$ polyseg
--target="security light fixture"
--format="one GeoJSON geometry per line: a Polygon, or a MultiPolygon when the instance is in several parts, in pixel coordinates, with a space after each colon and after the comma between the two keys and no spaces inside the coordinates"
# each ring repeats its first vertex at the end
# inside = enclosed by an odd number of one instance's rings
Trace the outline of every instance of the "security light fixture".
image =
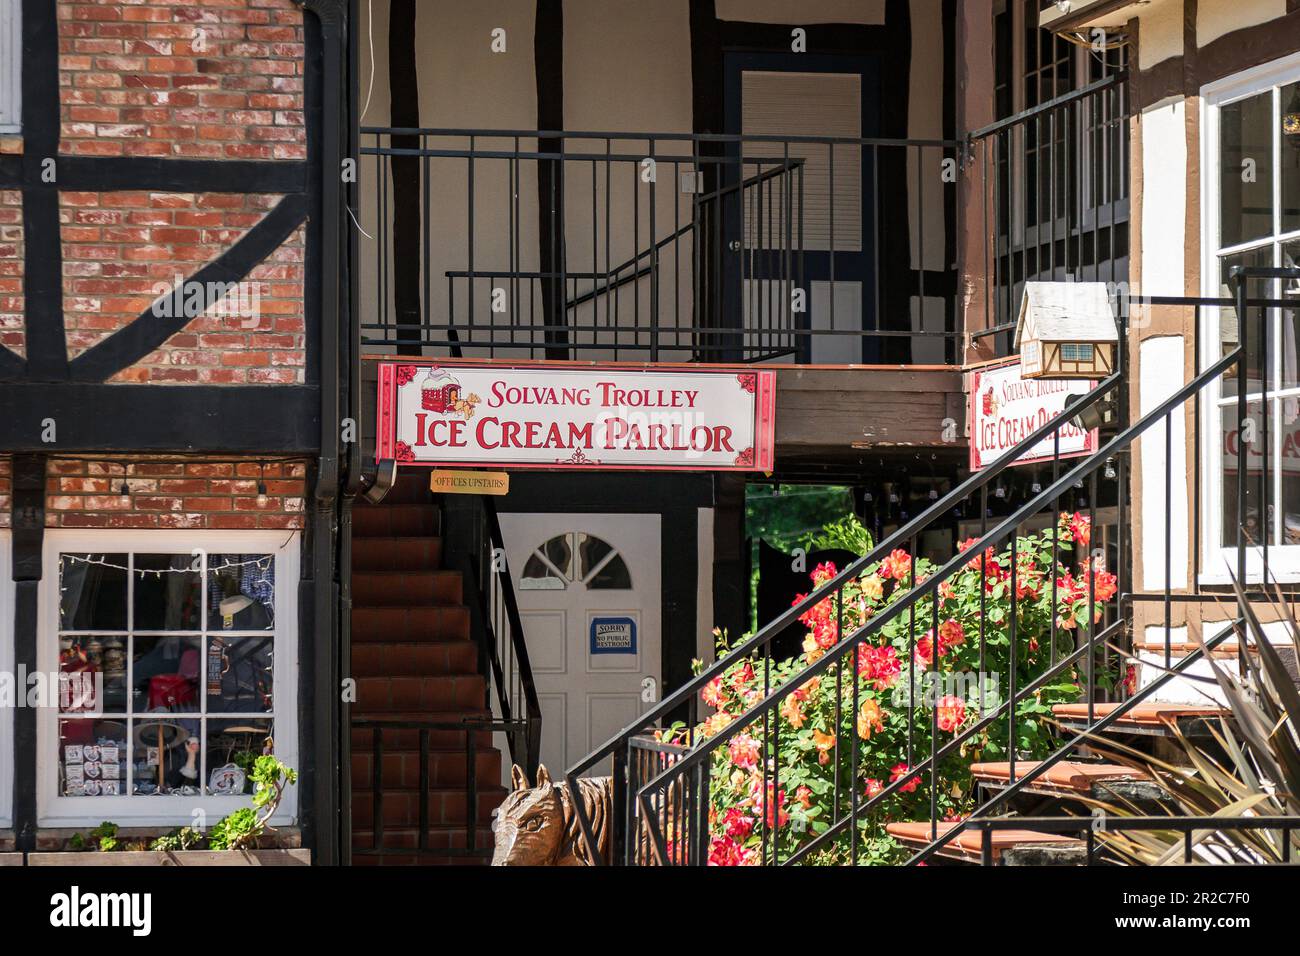
{"type": "Polygon", "coordinates": [[[397,476],[397,463],[395,459],[384,459],[372,466],[367,466],[363,471],[360,483],[360,495],[371,504],[380,504],[394,484],[397,476]]]}
{"type": "MultiPolygon", "coordinates": [[[[1113,395],[1108,395],[1071,415],[1071,422],[1078,428],[1085,431],[1097,429],[1114,422],[1117,410],[1117,403],[1113,395]]],[[[1064,413],[1070,415],[1072,406],[1079,404],[1088,394],[1071,395],[1066,401],[1064,413]]]]}

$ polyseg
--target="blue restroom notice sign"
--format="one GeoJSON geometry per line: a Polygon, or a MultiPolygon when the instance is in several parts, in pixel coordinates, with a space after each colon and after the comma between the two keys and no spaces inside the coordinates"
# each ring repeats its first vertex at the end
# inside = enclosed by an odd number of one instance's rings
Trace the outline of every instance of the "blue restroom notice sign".
{"type": "Polygon", "coordinates": [[[598,617],[592,619],[590,627],[590,654],[636,654],[636,623],[628,617],[598,617]]]}

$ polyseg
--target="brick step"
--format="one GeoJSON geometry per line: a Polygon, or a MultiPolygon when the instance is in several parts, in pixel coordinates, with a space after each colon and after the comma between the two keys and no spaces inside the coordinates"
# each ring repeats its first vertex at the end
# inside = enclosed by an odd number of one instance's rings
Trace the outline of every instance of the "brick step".
{"type": "Polygon", "coordinates": [[[469,612],[466,607],[354,607],[352,614],[353,643],[427,641],[470,640],[470,625],[469,612]]]}
{"type": "Polygon", "coordinates": [[[437,537],[411,537],[377,536],[357,538],[353,541],[352,565],[354,572],[383,571],[411,571],[434,570],[441,566],[442,540],[437,537]]]}
{"type": "MultiPolygon", "coordinates": [[[[1083,863],[1086,847],[1084,841],[1069,837],[1026,830],[999,830],[992,833],[992,853],[994,862],[1012,865],[1030,863],[1037,865],[1076,865],[1083,863]]],[[[935,857],[969,863],[980,863],[982,858],[983,833],[972,830],[964,830],[937,852],[935,857]]],[[[886,831],[903,845],[914,850],[920,850],[931,843],[931,824],[927,821],[906,821],[886,824],[886,831]]],[[[941,836],[959,824],[941,821],[937,826],[937,833],[941,836]]]]}
{"type": "MultiPolygon", "coordinates": [[[[1053,765],[1026,786],[1025,791],[1089,796],[1097,785],[1121,782],[1148,781],[1151,777],[1142,771],[1119,764],[1091,763],[1062,761],[1053,765]]],[[[995,785],[1008,785],[1012,780],[1010,762],[982,762],[970,765],[971,773],[977,782],[995,785]]],[[[1017,761],[1015,765],[1015,779],[1019,780],[1039,765],[1040,761],[1017,761]]]]}
{"type": "Polygon", "coordinates": [[[423,608],[427,606],[457,606],[462,604],[463,592],[461,571],[413,571],[354,572],[352,582],[353,604],[360,607],[394,607],[423,608]]]}
{"type": "MultiPolygon", "coordinates": [[[[431,787],[465,787],[467,783],[467,756],[464,749],[430,749],[428,756],[428,780],[431,787]]],[[[418,789],[420,776],[419,769],[420,758],[418,749],[391,751],[385,748],[383,759],[383,784],[385,788],[418,789]]],[[[476,783],[481,788],[501,787],[502,779],[502,754],[495,749],[479,750],[475,755],[476,783]]],[[[351,779],[354,790],[372,789],[373,755],[368,748],[365,752],[354,752],[351,757],[351,779]]]]}
{"type": "Polygon", "coordinates": [[[385,502],[377,506],[359,506],[353,510],[353,534],[360,538],[396,536],[436,537],[440,532],[440,511],[434,504],[406,504],[385,502]]]}
{"type": "Polygon", "coordinates": [[[478,674],[479,650],[475,644],[466,640],[447,641],[363,643],[355,643],[352,649],[352,677],[363,678],[398,675],[405,676],[453,676],[478,674]]]}
{"type": "MultiPolygon", "coordinates": [[[[467,822],[468,792],[463,788],[431,788],[428,792],[428,819],[430,823],[447,826],[463,825],[467,822]]],[[[383,811],[385,827],[417,827],[419,822],[420,794],[417,789],[402,790],[385,787],[383,799],[383,811]]],[[[477,822],[481,825],[490,825],[493,811],[503,802],[507,794],[506,789],[498,785],[493,788],[481,788],[477,794],[477,822]]],[[[354,789],[352,795],[352,820],[354,828],[369,828],[373,820],[373,794],[367,790],[354,789]]]]}
{"type": "MultiPolygon", "coordinates": [[[[1185,733],[1205,733],[1206,721],[1213,723],[1220,718],[1229,716],[1229,711],[1211,706],[1182,703],[1144,702],[1136,705],[1102,732],[1128,734],[1168,735],[1176,725],[1185,733]]],[[[1055,718],[1070,729],[1086,729],[1088,725],[1089,703],[1055,704],[1052,709],[1055,718]]],[[[1115,702],[1098,702],[1091,705],[1094,720],[1107,716],[1122,704],[1115,702]]]]}
{"type": "Polygon", "coordinates": [[[391,712],[428,711],[459,711],[466,708],[484,707],[486,684],[483,676],[462,674],[457,676],[438,676],[358,677],[356,709],[375,716],[391,712]]]}
{"type": "MultiPolygon", "coordinates": [[[[428,829],[428,845],[430,849],[449,849],[462,850],[468,847],[468,832],[466,826],[432,825],[428,829]]],[[[382,843],[384,849],[415,849],[419,842],[419,827],[386,827],[383,832],[382,843]]],[[[368,825],[364,827],[354,827],[352,831],[352,845],[354,854],[373,848],[374,832],[368,825]]],[[[478,826],[476,830],[477,849],[494,846],[494,838],[490,826],[478,826]]]]}
{"type": "MultiPolygon", "coordinates": [[[[481,707],[476,710],[459,710],[451,712],[404,712],[372,713],[356,710],[352,713],[353,718],[369,717],[382,720],[424,720],[458,725],[465,717],[487,717],[487,713],[481,707]]],[[[415,729],[384,729],[382,738],[384,750],[393,752],[416,751],[419,746],[419,731],[415,729]]],[[[450,750],[455,749],[463,751],[466,745],[467,731],[457,729],[429,730],[429,745],[431,749],[450,750]]],[[[352,753],[370,753],[373,747],[374,729],[353,727],[352,732],[352,753]]],[[[493,745],[492,731],[480,730],[475,733],[476,747],[481,751],[492,749],[493,745]]]]}
{"type": "Polygon", "coordinates": [[[429,826],[427,840],[429,850],[421,853],[394,853],[390,851],[417,848],[419,841],[419,830],[414,827],[385,827],[382,839],[386,853],[377,854],[372,851],[373,831],[368,828],[353,828],[352,863],[357,866],[485,866],[490,863],[490,852],[494,844],[493,835],[489,827],[475,827],[477,855],[438,856],[433,851],[441,849],[465,851],[468,847],[468,831],[463,825],[458,827],[429,826]]]}

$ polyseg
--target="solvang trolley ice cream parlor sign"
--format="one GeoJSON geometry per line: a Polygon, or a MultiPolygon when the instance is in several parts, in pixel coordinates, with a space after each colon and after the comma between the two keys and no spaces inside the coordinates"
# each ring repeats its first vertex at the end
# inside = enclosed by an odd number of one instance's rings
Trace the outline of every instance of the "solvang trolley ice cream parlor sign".
{"type": "Polygon", "coordinates": [[[382,362],[378,376],[377,459],[394,459],[402,465],[446,465],[560,469],[772,471],[774,454],[775,371],[748,368],[515,365],[419,361],[382,362]]]}

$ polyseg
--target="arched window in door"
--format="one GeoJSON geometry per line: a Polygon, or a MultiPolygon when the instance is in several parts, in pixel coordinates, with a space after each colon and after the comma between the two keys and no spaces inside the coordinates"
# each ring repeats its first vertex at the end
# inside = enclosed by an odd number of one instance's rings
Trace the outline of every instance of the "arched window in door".
{"type": "Polygon", "coordinates": [[[523,590],[563,590],[573,584],[594,590],[631,590],[632,583],[626,563],[613,546],[597,536],[581,531],[569,531],[551,538],[534,550],[525,563],[518,585],[523,590]]]}

